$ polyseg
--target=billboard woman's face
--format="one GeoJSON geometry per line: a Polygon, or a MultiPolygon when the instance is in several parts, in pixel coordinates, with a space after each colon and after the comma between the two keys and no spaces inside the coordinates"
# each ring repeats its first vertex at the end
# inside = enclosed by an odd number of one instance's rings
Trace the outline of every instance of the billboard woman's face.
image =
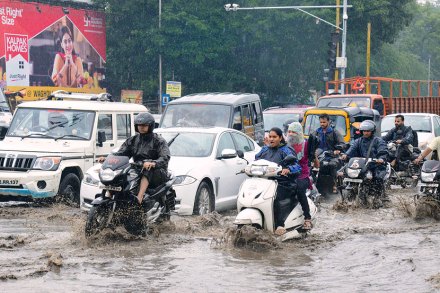
{"type": "Polygon", "coordinates": [[[65,54],[72,54],[73,50],[73,43],[71,38],[69,34],[67,33],[66,32],[63,36],[61,43],[61,47],[63,48],[65,54]]]}

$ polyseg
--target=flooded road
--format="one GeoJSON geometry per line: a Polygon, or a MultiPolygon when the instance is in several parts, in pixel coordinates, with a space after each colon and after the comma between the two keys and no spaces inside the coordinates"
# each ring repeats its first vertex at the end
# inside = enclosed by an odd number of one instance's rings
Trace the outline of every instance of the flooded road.
{"type": "Polygon", "coordinates": [[[132,237],[123,230],[107,231],[94,241],[87,241],[83,236],[86,214],[77,209],[61,206],[40,207],[29,205],[3,204],[0,208],[0,287],[2,292],[58,292],[62,290],[85,292],[300,292],[369,292],[373,291],[406,292],[440,292],[440,223],[430,218],[415,220],[410,215],[413,210],[411,192],[398,190],[392,196],[392,207],[375,210],[361,209],[338,210],[334,208],[334,198],[321,204],[316,226],[306,238],[281,244],[271,235],[260,233],[258,244],[237,248],[232,244],[234,212],[210,215],[205,217],[173,217],[171,222],[156,227],[154,233],[144,238],[132,237]]]}

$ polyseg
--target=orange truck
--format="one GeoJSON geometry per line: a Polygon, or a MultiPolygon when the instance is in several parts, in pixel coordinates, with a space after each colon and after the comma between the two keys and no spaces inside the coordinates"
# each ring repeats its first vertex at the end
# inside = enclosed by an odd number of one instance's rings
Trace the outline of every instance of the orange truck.
{"type": "Polygon", "coordinates": [[[326,91],[327,95],[320,97],[317,102],[317,107],[345,107],[350,106],[367,107],[378,110],[382,117],[394,113],[427,113],[440,114],[440,81],[407,80],[379,77],[360,77],[355,77],[337,81],[328,81],[326,84],[326,91]],[[342,84],[344,84],[346,93],[342,95],[338,94],[338,90],[342,84]]]}

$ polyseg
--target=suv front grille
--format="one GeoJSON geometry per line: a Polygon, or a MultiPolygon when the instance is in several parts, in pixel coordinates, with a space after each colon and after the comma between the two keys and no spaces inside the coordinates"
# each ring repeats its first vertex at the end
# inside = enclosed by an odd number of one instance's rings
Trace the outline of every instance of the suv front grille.
{"type": "Polygon", "coordinates": [[[0,170],[24,171],[31,169],[36,158],[36,156],[19,155],[15,154],[0,154],[0,170]]]}

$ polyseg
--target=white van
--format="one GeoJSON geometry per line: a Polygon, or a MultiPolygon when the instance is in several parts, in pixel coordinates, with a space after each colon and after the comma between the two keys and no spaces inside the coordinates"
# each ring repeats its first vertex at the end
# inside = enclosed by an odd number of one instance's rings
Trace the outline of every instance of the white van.
{"type": "Polygon", "coordinates": [[[160,126],[161,128],[178,127],[212,127],[216,126],[236,129],[246,134],[263,146],[264,134],[264,126],[262,110],[260,98],[257,94],[243,93],[199,93],[185,96],[169,102],[162,116],[160,126]]]}
{"type": "Polygon", "coordinates": [[[134,117],[139,113],[149,111],[144,105],[111,102],[107,94],[94,95],[90,94],[66,93],[56,93],[50,97],[57,100],[36,101],[23,103],[18,105],[5,138],[0,143],[0,201],[11,200],[26,200],[53,197],[58,194],[64,199],[79,205],[80,183],[86,170],[95,164],[97,157],[106,155],[119,146],[129,137],[135,134],[134,123],[134,117]]]}

